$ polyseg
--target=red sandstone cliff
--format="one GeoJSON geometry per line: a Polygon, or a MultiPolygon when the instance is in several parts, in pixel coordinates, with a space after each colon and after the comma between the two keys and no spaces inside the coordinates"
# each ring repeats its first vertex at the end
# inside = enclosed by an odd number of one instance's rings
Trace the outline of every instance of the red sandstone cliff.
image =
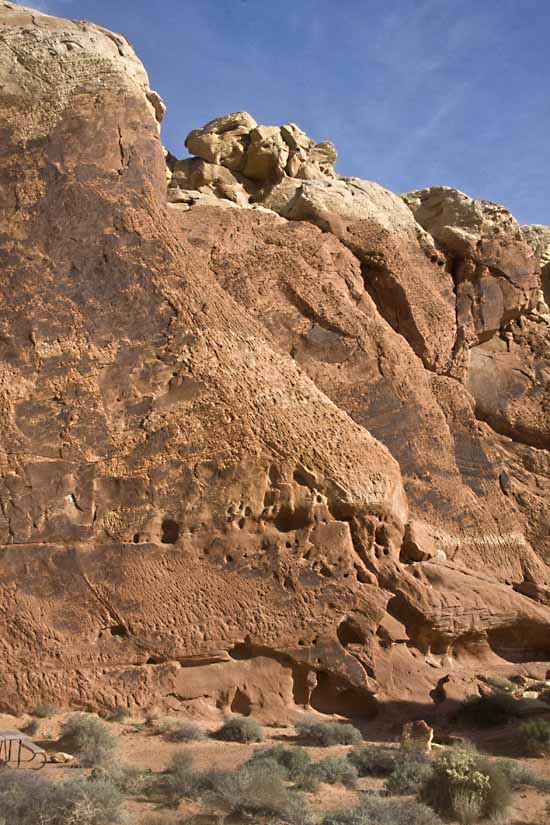
{"type": "Polygon", "coordinates": [[[312,706],[321,712],[363,716],[414,701],[430,706],[473,686],[476,672],[542,670],[550,659],[550,452],[550,320],[544,294],[549,243],[546,227],[521,228],[507,210],[442,187],[398,196],[373,183],[336,177],[332,143],[315,144],[295,126],[262,127],[244,112],[225,117],[191,133],[186,143],[197,159],[169,160],[169,192],[159,130],[163,105],[126,40],[89,23],[62,21],[4,1],[0,5],[0,255],[1,265],[0,396],[0,580],[1,710],[23,709],[41,699],[74,706],[165,705],[207,715],[232,708],[268,719],[298,712],[315,671],[312,706]]]}

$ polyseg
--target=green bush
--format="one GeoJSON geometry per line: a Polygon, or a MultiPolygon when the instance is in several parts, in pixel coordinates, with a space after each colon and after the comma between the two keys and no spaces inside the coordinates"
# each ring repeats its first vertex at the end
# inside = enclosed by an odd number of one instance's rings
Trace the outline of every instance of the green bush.
{"type": "Polygon", "coordinates": [[[313,770],[322,782],[329,784],[341,784],[347,787],[355,787],[358,776],[358,772],[348,759],[341,757],[326,757],[314,765],[313,770]]]}
{"type": "Polygon", "coordinates": [[[294,783],[300,783],[304,776],[309,770],[312,764],[311,758],[307,752],[303,748],[295,746],[291,747],[280,745],[270,747],[262,748],[255,751],[247,764],[251,765],[259,761],[266,760],[274,761],[285,770],[286,779],[294,783]]]}
{"type": "Polygon", "coordinates": [[[477,817],[495,817],[503,815],[508,807],[510,799],[510,785],[504,772],[495,764],[482,757],[472,749],[455,749],[442,754],[435,762],[432,775],[421,790],[421,800],[431,806],[442,816],[457,819],[461,816],[471,816],[474,810],[478,811],[477,817]]]}
{"type": "Polygon", "coordinates": [[[34,711],[33,715],[39,718],[50,718],[59,713],[59,709],[53,704],[44,702],[39,704],[34,711]]]}
{"type": "Polygon", "coordinates": [[[304,814],[304,801],[294,792],[288,789],[284,783],[284,773],[274,760],[264,759],[251,764],[247,764],[237,770],[220,772],[211,782],[212,788],[206,796],[207,800],[224,810],[227,814],[238,817],[257,816],[272,816],[291,821],[304,814]]]}
{"type": "Polygon", "coordinates": [[[79,779],[58,783],[29,772],[0,771],[0,809],[5,820],[10,825],[38,825],[43,822],[49,825],[122,825],[127,822],[123,796],[113,784],[105,780],[91,781],[79,779]]]}
{"type": "Polygon", "coordinates": [[[168,739],[175,742],[183,742],[198,741],[204,738],[204,734],[201,728],[195,722],[182,720],[172,717],[166,717],[158,722],[157,726],[160,732],[168,739]]]}
{"type": "Polygon", "coordinates": [[[362,737],[359,731],[353,725],[346,723],[319,720],[313,716],[307,716],[295,725],[298,735],[303,742],[311,746],[355,745],[362,741],[362,737]]]}
{"type": "Polygon", "coordinates": [[[104,764],[112,760],[116,747],[116,741],[106,723],[96,717],[82,713],[72,714],[62,725],[61,732],[69,747],[73,748],[78,754],[80,763],[86,767],[92,767],[104,764]]]}
{"type": "Polygon", "coordinates": [[[442,825],[440,818],[428,807],[417,802],[392,799],[374,796],[367,796],[361,806],[349,811],[332,813],[325,816],[322,821],[322,825],[442,825]]]}
{"type": "Polygon", "coordinates": [[[498,760],[497,764],[500,769],[506,776],[513,790],[516,790],[523,786],[532,787],[546,793],[550,792],[550,780],[540,776],[535,773],[528,767],[514,760],[498,760]]]}
{"type": "Polygon", "coordinates": [[[519,702],[513,697],[505,693],[496,693],[494,694],[470,697],[462,705],[457,715],[460,723],[482,728],[492,727],[502,725],[518,717],[519,702]]]}
{"type": "Polygon", "coordinates": [[[253,718],[238,716],[234,716],[224,722],[220,729],[215,734],[216,738],[226,741],[245,743],[259,742],[263,740],[263,732],[261,727],[253,718]]]}
{"type": "Polygon", "coordinates": [[[388,794],[393,795],[399,795],[416,794],[419,788],[423,786],[431,777],[433,772],[433,766],[431,760],[421,754],[416,754],[410,751],[406,756],[402,755],[397,759],[394,770],[386,780],[385,784],[385,788],[388,794]]]}
{"type": "Polygon", "coordinates": [[[369,745],[353,749],[348,754],[348,758],[358,771],[359,776],[386,776],[392,773],[395,768],[399,752],[398,750],[382,746],[373,746],[369,745]]]}
{"type": "Polygon", "coordinates": [[[527,754],[535,756],[541,756],[550,753],[550,722],[545,720],[532,720],[522,723],[518,728],[518,733],[521,745],[527,754]]]}

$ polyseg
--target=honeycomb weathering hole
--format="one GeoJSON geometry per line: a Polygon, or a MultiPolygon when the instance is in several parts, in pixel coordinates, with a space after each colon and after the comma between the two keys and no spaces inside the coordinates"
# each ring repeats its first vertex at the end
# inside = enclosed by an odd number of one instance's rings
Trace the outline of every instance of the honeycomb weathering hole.
{"type": "Polygon", "coordinates": [[[161,528],[161,542],[164,544],[175,544],[179,538],[180,530],[179,525],[172,519],[167,518],[162,521],[161,528]]]}

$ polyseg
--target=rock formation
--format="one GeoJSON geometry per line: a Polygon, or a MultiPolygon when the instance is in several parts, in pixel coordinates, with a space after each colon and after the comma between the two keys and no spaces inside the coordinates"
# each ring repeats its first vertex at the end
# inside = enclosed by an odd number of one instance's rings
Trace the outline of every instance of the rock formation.
{"type": "Polygon", "coordinates": [[[73,707],[164,706],[205,717],[232,710],[274,720],[299,714],[307,704],[319,712],[368,717],[382,710],[404,713],[413,702],[435,711],[476,684],[477,672],[544,674],[550,657],[550,422],[549,418],[548,227],[520,227],[508,210],[443,187],[397,196],[375,183],[336,175],[334,145],[314,142],[294,124],[264,127],[243,111],[216,119],[189,134],[185,144],[194,157],[179,160],[162,149],[158,130],[165,107],[126,40],[95,25],[50,17],[9,2],[0,2],[0,116],[3,139],[0,212],[1,304],[0,393],[1,451],[0,710],[23,710],[42,699],[73,707]]]}

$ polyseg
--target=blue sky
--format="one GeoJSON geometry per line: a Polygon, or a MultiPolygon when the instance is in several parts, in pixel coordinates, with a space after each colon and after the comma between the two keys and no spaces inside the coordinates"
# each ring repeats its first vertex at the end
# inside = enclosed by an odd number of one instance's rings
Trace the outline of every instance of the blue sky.
{"type": "Polygon", "coordinates": [[[187,155],[182,142],[189,130],[222,113],[244,109],[262,123],[296,122],[317,140],[332,139],[338,148],[340,173],[377,181],[397,192],[433,185],[451,185],[473,195],[506,204],[522,223],[550,223],[550,2],[546,0],[36,0],[23,3],[62,16],[88,19],[126,35],[147,67],[153,87],[161,93],[168,107],[162,140],[178,158],[187,155]]]}

